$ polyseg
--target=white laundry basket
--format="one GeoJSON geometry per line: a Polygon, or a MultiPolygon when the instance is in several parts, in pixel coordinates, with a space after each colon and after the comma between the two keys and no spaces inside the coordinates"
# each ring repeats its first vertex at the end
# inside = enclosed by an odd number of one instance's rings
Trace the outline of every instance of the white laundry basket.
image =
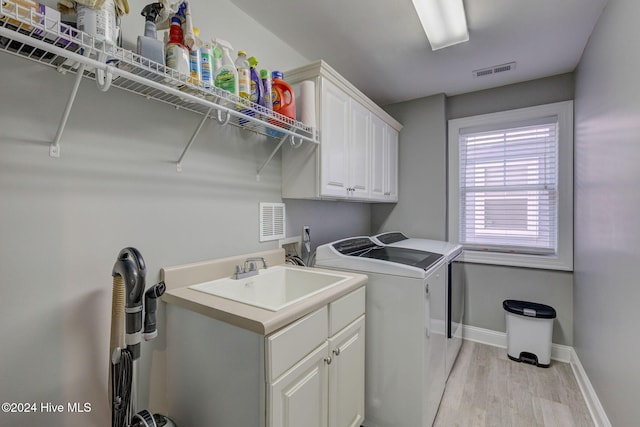
{"type": "Polygon", "coordinates": [[[502,305],[505,310],[507,337],[507,354],[510,359],[515,361],[529,363],[542,367],[550,367],[553,324],[556,315],[555,309],[547,305],[532,302],[513,300],[505,300],[502,305]]]}

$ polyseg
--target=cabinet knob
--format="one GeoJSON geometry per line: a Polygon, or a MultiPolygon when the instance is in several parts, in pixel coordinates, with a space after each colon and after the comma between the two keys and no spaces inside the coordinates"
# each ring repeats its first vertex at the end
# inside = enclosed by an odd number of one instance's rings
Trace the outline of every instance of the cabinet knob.
{"type": "Polygon", "coordinates": [[[328,365],[330,365],[332,361],[332,358],[329,356],[324,358],[324,362],[328,365]]]}
{"type": "Polygon", "coordinates": [[[335,356],[339,356],[340,354],[340,348],[335,348],[337,349],[333,349],[333,351],[332,351],[335,356]]]}

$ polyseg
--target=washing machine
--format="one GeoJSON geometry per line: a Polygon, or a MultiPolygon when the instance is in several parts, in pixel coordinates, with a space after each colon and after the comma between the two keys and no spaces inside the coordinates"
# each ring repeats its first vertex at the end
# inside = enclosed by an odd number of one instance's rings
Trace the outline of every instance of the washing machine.
{"type": "Polygon", "coordinates": [[[409,238],[405,234],[396,231],[376,235],[371,238],[376,244],[427,251],[443,255],[447,264],[447,275],[446,279],[447,293],[446,311],[447,325],[446,377],[448,377],[462,345],[462,333],[465,303],[465,279],[461,267],[455,265],[462,252],[462,245],[444,241],[416,238],[409,238]]]}
{"type": "Polygon", "coordinates": [[[432,426],[445,387],[446,327],[446,276],[447,264],[444,255],[421,250],[376,244],[372,239],[366,236],[359,236],[319,246],[316,252],[316,266],[325,268],[362,273],[368,276],[366,297],[365,330],[365,419],[363,423],[365,427],[423,427],[432,426]]]}

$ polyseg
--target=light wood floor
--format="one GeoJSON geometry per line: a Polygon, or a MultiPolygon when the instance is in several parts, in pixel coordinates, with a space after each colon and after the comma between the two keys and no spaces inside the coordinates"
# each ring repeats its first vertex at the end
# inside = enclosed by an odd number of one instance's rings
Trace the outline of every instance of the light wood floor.
{"type": "Polygon", "coordinates": [[[552,427],[593,426],[593,423],[571,368],[569,364],[551,360],[550,368],[542,368],[509,360],[505,349],[465,341],[449,378],[434,425],[436,427],[470,426],[475,427],[532,427],[539,426],[552,427]]]}

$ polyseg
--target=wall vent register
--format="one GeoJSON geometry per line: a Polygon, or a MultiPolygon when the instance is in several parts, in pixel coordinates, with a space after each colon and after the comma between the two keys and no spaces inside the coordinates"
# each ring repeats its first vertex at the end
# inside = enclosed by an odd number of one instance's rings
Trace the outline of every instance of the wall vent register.
{"type": "Polygon", "coordinates": [[[286,234],[285,227],[285,203],[260,203],[260,242],[282,239],[284,239],[286,234]]]}

